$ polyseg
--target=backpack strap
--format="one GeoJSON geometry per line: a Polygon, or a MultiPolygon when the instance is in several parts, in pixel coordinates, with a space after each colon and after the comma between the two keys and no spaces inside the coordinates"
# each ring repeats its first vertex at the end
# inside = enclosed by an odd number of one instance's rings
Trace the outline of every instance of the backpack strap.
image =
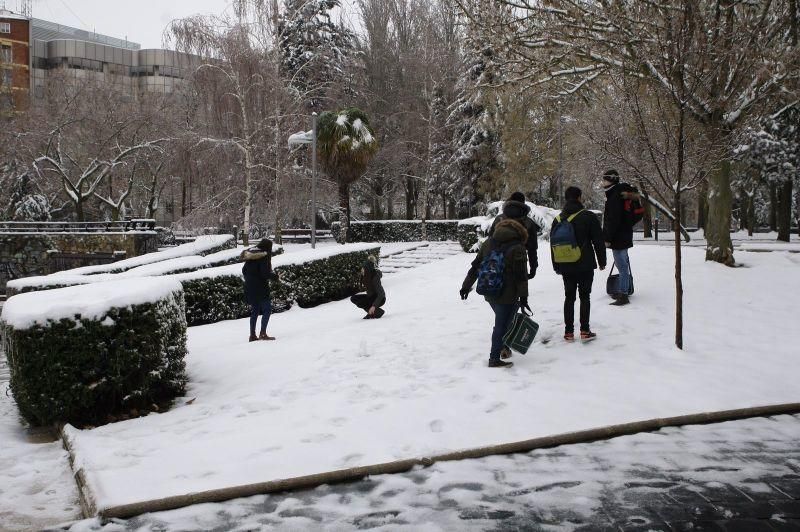
{"type": "Polygon", "coordinates": [[[585,211],[585,209],[582,209],[567,218],[568,223],[569,222],[572,222],[574,218],[575,218],[581,213],[585,211]]]}

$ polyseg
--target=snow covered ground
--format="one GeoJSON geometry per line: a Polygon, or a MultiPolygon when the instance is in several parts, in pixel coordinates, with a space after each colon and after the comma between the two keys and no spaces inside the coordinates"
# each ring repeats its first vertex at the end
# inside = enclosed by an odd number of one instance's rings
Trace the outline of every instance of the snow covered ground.
{"type": "Polygon", "coordinates": [[[320,486],[315,489],[242,498],[215,504],[202,504],[172,511],[146,514],[127,521],[90,519],[64,526],[70,532],[150,532],[204,530],[225,531],[338,532],[364,529],[387,532],[547,531],[554,532],[646,531],[651,532],[686,530],[793,531],[800,525],[800,448],[800,416],[778,416],[699,426],[673,428],[586,444],[563,446],[528,453],[443,463],[401,474],[372,476],[359,482],[320,486]]]}
{"type": "Polygon", "coordinates": [[[539,276],[531,284],[531,305],[543,329],[527,357],[516,355],[512,370],[486,368],[492,314],[487,304],[474,294],[464,303],[457,294],[472,255],[461,254],[386,277],[387,315],[380,321],[368,321],[347,301],[275,315],[269,329],[278,341],[247,343],[247,319],[191,328],[187,363],[191,382],[186,400],[169,412],[73,433],[78,459],[101,508],[163,497],[370,464],[650,418],[798,400],[800,330],[794,324],[798,310],[800,255],[788,253],[737,253],[741,269],[704,262],[704,250],[685,250],[685,352],[673,348],[672,248],[642,245],[631,252],[637,292],[630,307],[609,307],[604,292],[604,273],[597,274],[592,323],[600,339],[586,346],[561,342],[562,283],[549,267],[548,249],[541,247],[539,276]]]}
{"type": "Polygon", "coordinates": [[[69,465],[67,453],[63,448],[60,441],[52,442],[44,434],[31,431],[20,418],[17,408],[8,389],[8,368],[4,355],[0,350],[0,531],[39,530],[56,523],[80,518],[80,509],[77,491],[69,465]]]}

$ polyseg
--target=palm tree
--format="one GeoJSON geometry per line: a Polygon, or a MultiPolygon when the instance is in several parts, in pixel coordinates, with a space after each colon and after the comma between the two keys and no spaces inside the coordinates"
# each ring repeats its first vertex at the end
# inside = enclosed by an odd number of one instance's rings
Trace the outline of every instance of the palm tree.
{"type": "Polygon", "coordinates": [[[338,184],[339,199],[341,212],[340,221],[342,243],[346,242],[350,219],[350,199],[349,186],[364,174],[369,162],[378,148],[378,144],[365,113],[357,108],[349,108],[337,112],[327,111],[319,116],[317,145],[320,157],[320,163],[326,174],[338,184]]]}

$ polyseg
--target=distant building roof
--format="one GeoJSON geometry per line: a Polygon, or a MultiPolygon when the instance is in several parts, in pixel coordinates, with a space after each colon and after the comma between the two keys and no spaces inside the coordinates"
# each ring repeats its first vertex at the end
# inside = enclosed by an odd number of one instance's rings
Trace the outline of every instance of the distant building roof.
{"type": "Polygon", "coordinates": [[[0,18],[9,19],[24,20],[28,20],[28,17],[15,13],[6,9],[0,9],[0,18]]]}
{"type": "Polygon", "coordinates": [[[142,46],[138,43],[132,42],[125,39],[121,39],[79,29],[39,19],[31,18],[33,39],[45,41],[60,39],[71,39],[102,44],[115,47],[133,50],[139,50],[142,46]]]}

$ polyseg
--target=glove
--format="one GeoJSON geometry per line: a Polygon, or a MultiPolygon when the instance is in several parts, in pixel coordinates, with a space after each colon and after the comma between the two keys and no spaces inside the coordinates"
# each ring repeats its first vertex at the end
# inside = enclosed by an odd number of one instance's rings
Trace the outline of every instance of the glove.
{"type": "Polygon", "coordinates": [[[468,288],[462,288],[459,293],[462,300],[466,300],[470,291],[470,289],[468,288]]]}
{"type": "Polygon", "coordinates": [[[532,311],[528,303],[528,298],[525,296],[521,296],[519,299],[519,306],[521,310],[527,310],[527,311],[532,313],[532,311]]]}
{"type": "Polygon", "coordinates": [[[532,267],[528,275],[528,280],[533,279],[536,275],[537,269],[536,267],[532,267]]]}

